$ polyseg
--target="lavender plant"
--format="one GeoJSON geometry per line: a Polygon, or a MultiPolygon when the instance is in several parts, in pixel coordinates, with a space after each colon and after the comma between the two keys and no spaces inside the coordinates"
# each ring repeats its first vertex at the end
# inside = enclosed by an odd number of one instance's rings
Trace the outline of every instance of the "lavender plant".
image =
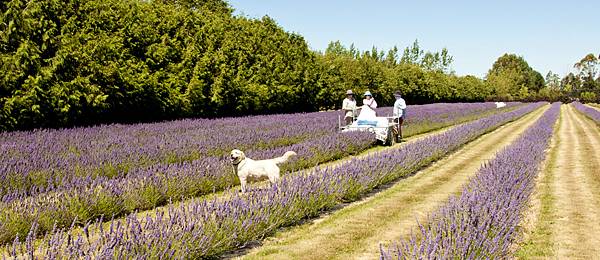
{"type": "Polygon", "coordinates": [[[451,197],[447,203],[429,217],[427,223],[423,225],[419,224],[419,228],[410,239],[404,240],[389,248],[381,247],[381,259],[501,259],[510,258],[511,246],[515,240],[518,225],[529,198],[534,188],[536,175],[539,171],[539,167],[545,156],[545,152],[553,133],[553,127],[558,117],[560,109],[560,103],[555,103],[542,117],[513,143],[497,154],[495,158],[481,167],[477,175],[464,187],[461,196],[451,197]]]}
{"type": "Polygon", "coordinates": [[[579,102],[573,102],[572,104],[577,110],[590,118],[596,122],[596,123],[600,124],[600,111],[599,111],[596,109],[588,107],[579,102]]]}
{"type": "Polygon", "coordinates": [[[6,254],[12,257],[28,255],[50,258],[56,257],[75,258],[89,257],[96,258],[198,258],[213,257],[245,245],[247,242],[268,236],[278,228],[296,223],[302,219],[318,215],[320,211],[327,209],[343,201],[352,201],[378,186],[411,173],[486,132],[490,131],[539,107],[541,103],[527,105],[514,111],[490,116],[458,126],[448,131],[393,149],[352,160],[336,167],[305,171],[285,176],[280,183],[270,188],[255,189],[247,194],[229,193],[222,197],[211,199],[196,199],[177,205],[172,204],[167,208],[139,218],[133,214],[124,219],[112,220],[108,225],[99,220],[92,224],[87,223],[82,230],[56,228],[41,240],[34,243],[37,225],[32,228],[24,242],[15,241],[6,254]]]}

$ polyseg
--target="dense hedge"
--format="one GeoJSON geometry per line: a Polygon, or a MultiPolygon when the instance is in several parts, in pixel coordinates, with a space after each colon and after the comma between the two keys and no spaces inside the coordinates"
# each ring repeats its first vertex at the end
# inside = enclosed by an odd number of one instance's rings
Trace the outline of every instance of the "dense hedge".
{"type": "Polygon", "coordinates": [[[452,59],[445,50],[441,53],[425,53],[414,46],[399,57],[395,48],[384,54],[376,49],[361,52],[334,44],[324,54],[310,50],[302,36],[286,32],[268,17],[257,20],[233,15],[228,4],[220,0],[12,0],[0,2],[0,130],[69,126],[111,122],[150,121],[181,117],[210,117],[257,113],[270,113],[332,109],[340,106],[344,91],[351,88],[357,91],[371,90],[382,106],[392,103],[391,90],[402,89],[410,103],[427,103],[441,101],[480,101],[491,93],[481,79],[452,76],[447,69],[452,59]]]}
{"type": "Polygon", "coordinates": [[[308,48],[302,37],[284,32],[270,19],[254,20],[232,17],[228,8],[215,10],[204,3],[181,4],[180,2],[125,0],[69,1],[47,0],[14,0],[1,3],[0,28],[2,32],[0,44],[3,75],[0,79],[0,95],[2,106],[0,125],[3,129],[43,126],[56,126],[114,120],[144,120],[186,116],[204,116],[227,115],[238,112],[289,111],[313,109],[317,76],[315,56],[308,48]]]}

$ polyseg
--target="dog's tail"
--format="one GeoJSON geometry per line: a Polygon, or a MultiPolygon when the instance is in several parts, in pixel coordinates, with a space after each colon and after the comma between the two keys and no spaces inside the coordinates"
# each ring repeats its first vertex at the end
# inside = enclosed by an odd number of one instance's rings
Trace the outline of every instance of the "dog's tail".
{"type": "Polygon", "coordinates": [[[273,159],[276,164],[278,164],[286,162],[291,156],[298,155],[293,151],[287,151],[283,156],[279,157],[273,159]]]}

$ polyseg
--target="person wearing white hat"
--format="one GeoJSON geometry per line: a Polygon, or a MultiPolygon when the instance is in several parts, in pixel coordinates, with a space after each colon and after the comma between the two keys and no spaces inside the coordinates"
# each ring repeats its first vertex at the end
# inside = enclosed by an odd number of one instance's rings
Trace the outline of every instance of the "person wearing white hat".
{"type": "Polygon", "coordinates": [[[347,90],[346,94],[346,98],[343,100],[342,109],[344,112],[344,120],[346,124],[346,125],[350,125],[358,114],[358,110],[355,98],[354,99],[354,94],[352,90],[347,90]]]}
{"type": "Polygon", "coordinates": [[[377,108],[377,103],[373,97],[370,91],[366,91],[364,94],[363,105],[365,105],[374,110],[375,109],[377,108]]]}

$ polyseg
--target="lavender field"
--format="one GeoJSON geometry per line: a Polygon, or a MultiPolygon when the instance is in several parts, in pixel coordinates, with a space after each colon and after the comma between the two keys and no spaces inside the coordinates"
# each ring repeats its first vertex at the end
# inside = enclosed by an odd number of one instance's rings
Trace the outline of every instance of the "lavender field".
{"type": "MultiPolygon", "coordinates": [[[[523,129],[507,146],[496,145],[494,157],[481,162],[481,168],[470,177],[443,201],[436,200],[436,207],[416,222],[404,220],[393,229],[394,219],[371,219],[373,228],[380,224],[392,225],[382,239],[349,250],[375,250],[381,259],[507,258],[517,255],[548,255],[534,228],[527,229],[522,226],[528,214],[540,214],[536,220],[542,224],[545,214],[533,212],[531,206],[546,191],[536,180],[546,178],[545,160],[556,160],[556,136],[563,138],[579,136],[563,134],[569,127],[580,125],[589,138],[571,143],[599,145],[597,123],[593,122],[596,110],[578,103],[566,105],[541,103],[509,103],[506,109],[497,109],[493,103],[461,104],[437,104],[414,106],[409,110],[406,131],[412,136],[451,126],[445,130],[359,156],[355,156],[376,145],[373,137],[366,133],[340,134],[336,130],[338,112],[262,116],[208,120],[188,120],[140,125],[113,125],[88,128],[6,133],[2,135],[2,154],[14,161],[4,160],[0,222],[3,257],[50,259],[64,258],[75,259],[188,259],[229,257],[231,253],[250,259],[278,259],[268,237],[306,233],[309,240],[321,239],[306,228],[294,229],[296,225],[321,225],[310,222],[329,211],[333,220],[350,223],[358,220],[338,209],[373,196],[375,205],[386,189],[418,177],[431,167],[445,168],[435,163],[463,149],[469,143],[484,142],[488,133],[503,132],[507,135],[520,124],[523,129]],[[288,150],[295,150],[299,156],[282,166],[285,172],[281,181],[270,187],[257,184],[247,194],[231,188],[239,183],[226,157],[229,150],[238,147],[245,149],[250,157],[259,159],[279,156],[288,150]],[[321,167],[317,165],[339,159],[335,166],[321,167]],[[39,183],[36,174],[51,176],[39,183]],[[51,153],[52,147],[61,147],[61,152],[51,153]],[[393,230],[402,230],[397,237],[393,235],[393,230]],[[266,243],[254,249],[247,247],[258,244],[266,243]],[[124,135],[110,134],[112,129],[124,135]],[[177,136],[190,134],[179,141],[177,136]],[[292,129],[287,125],[302,125],[292,129]],[[75,161],[78,167],[68,166],[75,161]],[[140,151],[154,151],[147,155],[140,151]],[[208,130],[205,124],[217,130],[208,130]]],[[[349,244],[360,245],[373,239],[359,236],[347,237],[349,244]]],[[[323,244],[322,256],[335,254],[336,246],[323,244]]],[[[399,201],[409,210],[420,203],[399,201]]],[[[389,108],[380,108],[378,114],[390,113],[389,108]]],[[[277,250],[294,250],[292,244],[277,250]]],[[[435,181],[428,185],[442,185],[445,181],[435,181]]],[[[414,189],[411,201],[420,195],[414,189]]],[[[592,152],[588,160],[598,160],[592,152]]],[[[315,250],[307,259],[320,254],[315,250]]],[[[351,258],[359,255],[342,253],[351,258]]],[[[582,173],[592,169],[582,168],[582,173]]]]}
{"type": "MultiPolygon", "coordinates": [[[[243,149],[251,157],[257,159],[277,157],[289,150],[297,151],[298,156],[282,166],[285,172],[295,171],[358,153],[374,145],[374,139],[370,134],[362,133],[340,134],[337,129],[338,112],[320,112],[318,113],[263,116],[209,120],[185,120],[152,124],[130,125],[112,125],[87,128],[4,133],[0,136],[3,158],[0,175],[0,193],[2,197],[0,204],[0,241],[8,242],[28,234],[34,221],[39,235],[50,231],[56,227],[78,226],[101,217],[116,217],[136,211],[151,209],[167,203],[220,191],[237,184],[237,180],[225,155],[233,148],[243,149]]],[[[457,104],[439,104],[412,106],[411,111],[416,115],[408,120],[405,137],[460,123],[498,112],[493,103],[457,104]]],[[[379,114],[391,113],[389,108],[381,108],[379,114]]],[[[510,110],[519,103],[510,103],[507,109],[510,110]]]]}
{"type": "Polygon", "coordinates": [[[542,104],[529,104],[513,111],[487,116],[417,142],[359,159],[352,160],[335,168],[318,169],[290,175],[279,184],[271,189],[256,190],[247,195],[228,193],[225,197],[205,200],[197,199],[179,206],[173,205],[162,211],[139,218],[134,214],[122,220],[111,221],[110,227],[103,227],[102,221],[98,221],[93,224],[86,224],[83,230],[77,232],[61,229],[53,229],[44,239],[43,245],[50,243],[50,247],[44,246],[37,248],[30,244],[38,234],[38,225],[36,224],[23,243],[15,242],[12,247],[20,250],[14,254],[39,254],[50,257],[54,254],[61,256],[81,257],[85,255],[101,256],[105,255],[133,257],[160,257],[166,255],[177,258],[186,257],[203,257],[216,256],[250,241],[267,235],[279,227],[289,225],[308,217],[314,217],[321,211],[342,202],[356,200],[371,189],[412,172],[482,134],[537,108],[542,104]],[[74,235],[79,238],[69,240],[74,235]],[[131,249],[138,248],[139,252],[131,249]]]}
{"type": "Polygon", "coordinates": [[[102,0],[0,0],[0,260],[98,260],[229,259],[234,260],[457,259],[600,259],[600,61],[598,25],[599,1],[584,0],[573,3],[554,1],[384,1],[102,0]]]}

